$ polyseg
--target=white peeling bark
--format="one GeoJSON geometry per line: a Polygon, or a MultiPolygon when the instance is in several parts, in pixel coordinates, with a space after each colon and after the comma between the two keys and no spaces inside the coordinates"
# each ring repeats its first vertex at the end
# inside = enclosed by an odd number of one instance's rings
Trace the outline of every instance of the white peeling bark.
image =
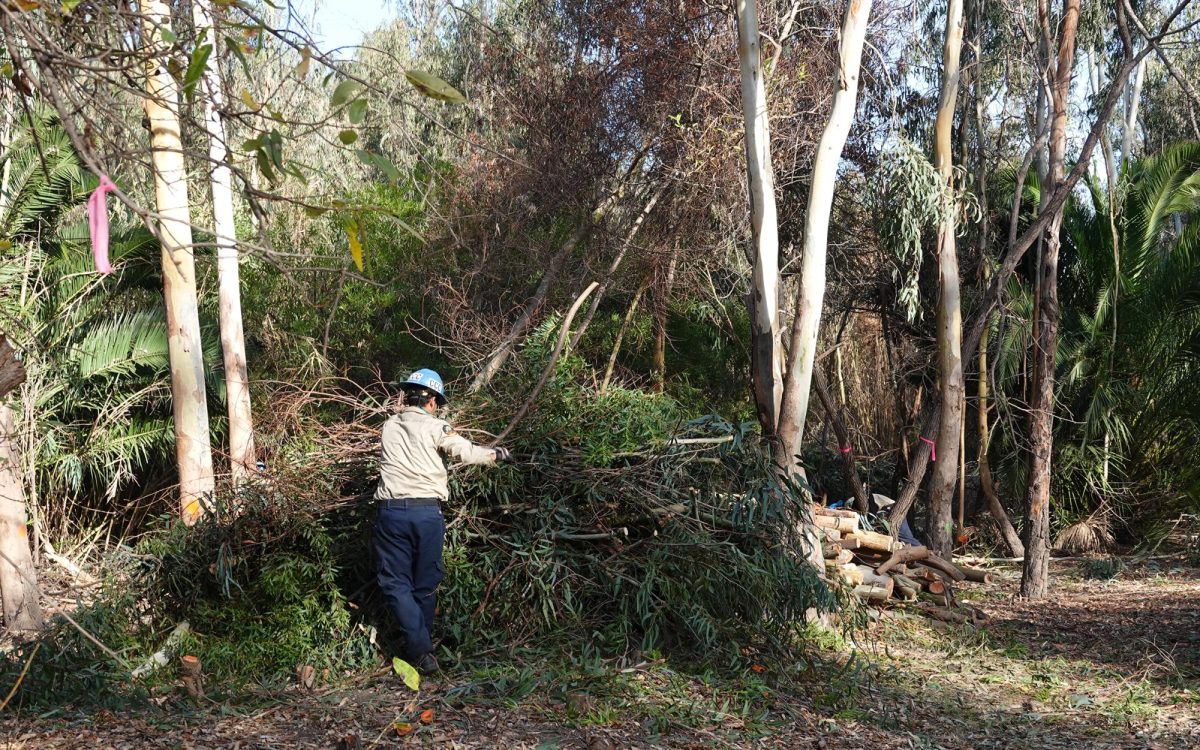
{"type": "Polygon", "coordinates": [[[142,45],[156,60],[147,75],[144,108],[149,122],[159,239],[161,243],[164,295],[166,305],[173,411],[182,521],[193,524],[207,511],[214,485],[197,297],[188,193],[180,133],[178,87],[168,69],[162,31],[170,29],[170,9],[163,0],[142,0],[142,45]]]}
{"type": "Polygon", "coordinates": [[[803,434],[811,394],[812,378],[825,287],[828,232],[839,163],[855,115],[861,59],[872,2],[868,0],[850,0],[842,25],[838,76],[829,119],[819,144],[814,164],[806,214],[800,284],[779,424],[776,463],[782,467],[792,468],[802,448],[803,434]]]}
{"type": "Polygon", "coordinates": [[[752,368],[756,406],[764,433],[770,435],[777,429],[783,390],[782,361],[779,315],[778,221],[773,179],[767,103],[761,60],[756,0],[737,0],[738,55],[740,66],[745,148],[751,215],[753,251],[753,277],[750,301],[752,337],[752,368]]]}
{"type": "MultiPolygon", "coordinates": [[[[220,334],[222,345],[229,431],[229,447],[231,478],[236,487],[255,470],[254,434],[241,306],[237,239],[234,215],[232,181],[226,137],[219,112],[223,104],[223,93],[220,85],[217,54],[212,56],[201,77],[201,98],[202,118],[209,141],[209,157],[212,167],[210,179],[217,253],[220,334]]],[[[216,45],[218,39],[209,0],[193,0],[193,19],[197,30],[208,29],[208,43],[216,45]]]]}

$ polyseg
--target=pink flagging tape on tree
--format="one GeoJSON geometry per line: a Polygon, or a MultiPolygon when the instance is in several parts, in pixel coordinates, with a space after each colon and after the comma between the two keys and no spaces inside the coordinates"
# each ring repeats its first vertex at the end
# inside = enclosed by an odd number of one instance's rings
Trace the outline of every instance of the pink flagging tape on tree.
{"type": "Polygon", "coordinates": [[[90,196],[87,203],[87,212],[93,255],[96,271],[101,274],[109,274],[113,270],[108,258],[109,242],[109,227],[106,200],[106,194],[117,190],[107,175],[101,175],[99,185],[90,196]]]}
{"type": "Polygon", "coordinates": [[[936,462],[936,445],[935,441],[929,439],[923,436],[920,436],[920,440],[927,443],[931,446],[931,460],[936,462]]]}
{"type": "Polygon", "coordinates": [[[852,449],[851,445],[847,445],[847,446],[840,448],[841,453],[846,454],[850,453],[852,449]]]}

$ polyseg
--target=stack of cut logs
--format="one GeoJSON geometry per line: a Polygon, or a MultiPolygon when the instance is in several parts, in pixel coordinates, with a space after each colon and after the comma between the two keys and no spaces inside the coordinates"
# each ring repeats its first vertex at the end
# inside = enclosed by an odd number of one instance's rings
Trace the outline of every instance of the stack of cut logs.
{"type": "Polygon", "coordinates": [[[891,536],[859,528],[859,516],[855,511],[815,507],[813,520],[823,532],[823,554],[829,579],[844,581],[853,587],[852,594],[866,604],[883,604],[892,599],[914,603],[915,608],[930,618],[944,622],[977,624],[987,617],[980,609],[959,602],[955,595],[954,585],[964,581],[992,583],[992,576],[983,570],[956,565],[933,554],[925,546],[913,546],[894,540],[891,536]]]}

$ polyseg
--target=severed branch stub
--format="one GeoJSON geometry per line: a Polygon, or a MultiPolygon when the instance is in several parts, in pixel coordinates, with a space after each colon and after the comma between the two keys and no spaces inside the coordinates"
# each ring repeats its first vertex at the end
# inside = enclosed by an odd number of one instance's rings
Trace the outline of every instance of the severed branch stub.
{"type": "Polygon", "coordinates": [[[202,668],[200,659],[192,655],[185,655],[180,657],[181,682],[188,695],[197,700],[206,697],[204,692],[202,668]]]}

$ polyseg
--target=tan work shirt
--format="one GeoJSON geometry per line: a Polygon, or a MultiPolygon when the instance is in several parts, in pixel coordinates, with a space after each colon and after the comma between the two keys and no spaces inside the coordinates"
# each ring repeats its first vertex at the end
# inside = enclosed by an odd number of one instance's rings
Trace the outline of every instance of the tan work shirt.
{"type": "Polygon", "coordinates": [[[449,495],[447,471],[442,454],[446,454],[464,464],[490,464],[495,462],[495,451],[474,444],[456,433],[447,422],[430,414],[419,407],[405,407],[402,411],[388,418],[382,429],[380,479],[376,493],[376,499],[435,497],[445,501],[449,495]]]}

